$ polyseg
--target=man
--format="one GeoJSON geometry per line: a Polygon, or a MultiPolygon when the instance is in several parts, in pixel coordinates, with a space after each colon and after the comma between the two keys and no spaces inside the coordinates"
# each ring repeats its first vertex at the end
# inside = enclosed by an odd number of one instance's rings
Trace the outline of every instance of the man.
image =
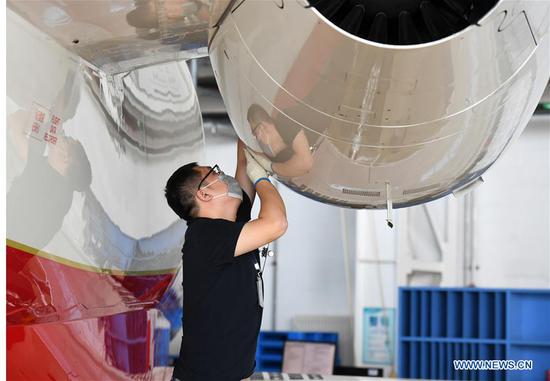
{"type": "MultiPolygon", "coordinates": [[[[247,119],[253,134],[262,150],[265,155],[258,155],[258,159],[266,165],[270,165],[273,172],[283,177],[296,177],[301,176],[309,172],[313,165],[313,158],[310,148],[310,140],[315,139],[311,130],[307,133],[295,122],[284,114],[279,112],[276,119],[272,118],[263,107],[257,104],[252,104],[249,108],[247,114],[247,119]]],[[[294,110],[288,109],[286,113],[292,113],[294,110]]]]}
{"type": "Polygon", "coordinates": [[[258,248],[280,237],[287,229],[286,211],[282,199],[268,179],[268,174],[244,149],[244,143],[238,142],[238,162],[235,178],[225,175],[217,166],[207,167],[191,163],[179,168],[168,180],[165,193],[169,206],[188,223],[183,250],[183,273],[184,307],[183,338],[179,356],[173,374],[173,380],[190,381],[237,381],[248,378],[254,372],[256,347],[263,309],[263,283],[260,270],[258,248]],[[250,211],[257,191],[261,201],[261,208],[257,219],[250,220],[250,211]]]}

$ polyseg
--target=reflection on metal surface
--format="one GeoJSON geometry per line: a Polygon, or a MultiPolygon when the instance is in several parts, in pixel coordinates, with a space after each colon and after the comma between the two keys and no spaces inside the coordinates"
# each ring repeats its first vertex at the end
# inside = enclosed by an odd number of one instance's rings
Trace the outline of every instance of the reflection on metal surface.
{"type": "Polygon", "coordinates": [[[164,369],[153,369],[153,358],[149,355],[150,349],[154,344],[152,333],[154,326],[154,313],[142,310],[115,315],[56,324],[48,324],[21,326],[7,326],[7,379],[12,380],[101,380],[120,381],[132,379],[147,381],[170,380],[171,373],[164,369]]]}
{"type": "Polygon", "coordinates": [[[137,308],[152,307],[173,279],[176,269],[172,269],[172,273],[148,271],[128,273],[107,268],[97,268],[77,263],[62,257],[31,248],[16,242],[8,241],[7,252],[7,293],[6,318],[8,325],[27,325],[40,323],[68,321],[125,312],[137,308]]]}
{"type": "Polygon", "coordinates": [[[208,26],[221,11],[223,4],[212,5],[212,0],[134,0],[110,1],[85,0],[60,2],[52,0],[8,0],[8,6],[63,46],[81,57],[94,66],[109,74],[124,72],[134,68],[157,63],[199,57],[207,54],[208,26]],[[211,14],[210,7],[216,12],[211,14]]]}
{"type": "Polygon", "coordinates": [[[173,280],[180,263],[185,226],[166,205],[162,189],[168,176],[182,164],[204,158],[204,135],[196,94],[186,65],[180,59],[205,55],[209,37],[215,74],[236,132],[280,181],[307,197],[336,205],[360,208],[402,207],[437,199],[478,179],[522,131],[549,77],[549,6],[544,2],[501,1],[476,26],[432,43],[399,47],[370,42],[341,31],[304,0],[290,1],[130,0],[112,1],[9,1],[7,13],[7,182],[7,286],[8,368],[14,377],[68,379],[158,379],[150,371],[151,319],[143,310],[154,306],[173,280]]]}
{"type": "Polygon", "coordinates": [[[137,158],[144,154],[155,154],[149,159],[177,155],[182,145],[190,147],[202,144],[203,136],[201,128],[192,128],[201,124],[200,112],[193,83],[185,63],[181,62],[148,67],[121,74],[110,75],[83,67],[86,82],[95,100],[107,114],[109,132],[120,150],[137,158]],[[191,128],[181,128],[182,123],[191,128]],[[131,151],[141,151],[133,155],[131,151]]]}
{"type": "Polygon", "coordinates": [[[471,26],[447,37],[423,44],[398,46],[375,43],[344,32],[303,1],[285,1],[282,9],[274,2],[246,1],[234,4],[211,43],[210,55],[215,74],[230,117],[239,136],[250,148],[262,154],[280,181],[305,196],[331,204],[356,208],[387,208],[386,182],[390,184],[391,199],[394,209],[431,201],[446,195],[479,177],[519,135],[530,118],[550,75],[549,31],[550,5],[544,2],[516,1],[501,1],[479,20],[479,25],[471,26]]]}
{"type": "MultiPolygon", "coordinates": [[[[153,369],[152,351],[154,323],[146,310],[155,306],[173,281],[180,265],[185,224],[175,218],[164,201],[163,188],[166,178],[183,163],[201,160],[204,155],[204,137],[201,116],[193,83],[185,62],[178,61],[122,72],[118,69],[137,65],[134,55],[152,53],[129,39],[118,42],[120,56],[106,51],[96,65],[119,74],[112,74],[92,67],[8,9],[7,104],[6,142],[7,152],[7,295],[8,379],[39,379],[126,380],[135,376],[142,380],[170,379],[171,372],[153,369]]],[[[62,6],[57,2],[10,2],[11,7],[28,9],[27,18],[42,17],[47,27],[37,22],[38,27],[64,39],[72,29],[90,33],[90,26],[79,28],[73,12],[77,7],[82,17],[89,11],[91,19],[106,11],[104,23],[114,30],[121,27],[108,17],[129,13],[122,2],[69,2],[62,6]]],[[[90,42],[83,48],[92,50],[103,44],[117,44],[109,36],[89,34],[90,42]]],[[[144,2],[130,2],[138,9],[144,2]]],[[[173,52],[189,48],[181,44],[173,52]]]]}
{"type": "Polygon", "coordinates": [[[174,62],[112,75],[91,69],[72,54],[40,33],[17,15],[8,10],[8,34],[7,138],[7,320],[9,325],[23,325],[91,318],[151,307],[158,301],[174,277],[180,264],[185,225],[176,220],[164,201],[163,188],[166,178],[183,162],[201,160],[205,151],[200,111],[190,75],[185,62],[174,62]]]}

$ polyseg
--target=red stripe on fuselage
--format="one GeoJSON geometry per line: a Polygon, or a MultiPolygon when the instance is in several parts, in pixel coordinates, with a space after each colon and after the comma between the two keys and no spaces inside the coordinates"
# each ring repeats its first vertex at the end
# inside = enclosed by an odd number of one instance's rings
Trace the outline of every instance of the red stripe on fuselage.
{"type": "Polygon", "coordinates": [[[162,296],[176,274],[172,273],[155,275],[115,275],[81,269],[27,252],[18,248],[7,245],[6,269],[7,273],[7,303],[6,308],[8,325],[31,324],[66,321],[111,315],[154,306],[162,296]]]}

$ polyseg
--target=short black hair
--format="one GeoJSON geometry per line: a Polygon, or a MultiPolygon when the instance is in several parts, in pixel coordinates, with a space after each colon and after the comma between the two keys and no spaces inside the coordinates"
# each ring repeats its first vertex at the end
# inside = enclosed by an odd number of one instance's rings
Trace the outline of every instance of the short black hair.
{"type": "Polygon", "coordinates": [[[179,217],[187,221],[196,216],[198,212],[198,207],[195,200],[195,196],[198,185],[201,179],[200,172],[195,169],[198,165],[196,161],[185,165],[177,169],[170,177],[167,182],[165,189],[165,196],[170,207],[179,217]]]}
{"type": "Polygon", "coordinates": [[[258,122],[264,121],[273,123],[274,121],[273,119],[267,112],[263,107],[257,104],[252,104],[248,109],[247,115],[247,119],[249,122],[253,122],[254,125],[258,122]]]}

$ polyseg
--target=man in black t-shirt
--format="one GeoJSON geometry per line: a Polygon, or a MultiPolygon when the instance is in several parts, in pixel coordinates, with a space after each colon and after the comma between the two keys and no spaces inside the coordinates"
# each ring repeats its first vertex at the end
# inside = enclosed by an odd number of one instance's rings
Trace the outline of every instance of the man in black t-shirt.
{"type": "Polygon", "coordinates": [[[239,139],[238,148],[238,162],[235,178],[224,174],[217,165],[213,167],[199,166],[195,163],[186,164],[175,171],[166,184],[165,193],[169,206],[188,223],[183,250],[183,270],[184,310],[183,338],[179,356],[173,372],[173,380],[190,381],[238,381],[250,377],[254,370],[257,339],[260,328],[263,308],[263,283],[260,270],[258,248],[280,237],[286,230],[287,223],[285,207],[277,191],[269,181],[268,174],[246,150],[239,139]],[[261,201],[261,208],[257,219],[250,220],[250,211],[257,191],[261,201]]]}

